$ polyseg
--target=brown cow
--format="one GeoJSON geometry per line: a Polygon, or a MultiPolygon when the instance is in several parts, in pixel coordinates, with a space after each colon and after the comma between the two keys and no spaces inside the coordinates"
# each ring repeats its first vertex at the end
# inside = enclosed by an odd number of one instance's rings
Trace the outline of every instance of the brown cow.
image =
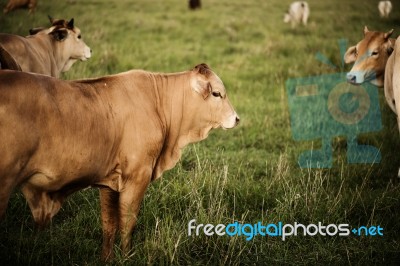
{"type": "MultiPolygon", "coordinates": [[[[35,35],[30,35],[26,37],[8,34],[0,34],[0,45],[4,51],[12,57],[23,72],[31,72],[59,77],[61,73],[69,70],[74,63],[78,60],[84,61],[91,57],[91,49],[82,41],[80,29],[74,26],[74,18],[69,21],[61,20],[54,20],[50,18],[52,25],[50,28],[31,31],[35,35]]],[[[1,61],[1,68],[6,68],[1,61]]]]}
{"type": "Polygon", "coordinates": [[[390,38],[393,32],[393,30],[386,33],[371,31],[365,26],[364,31],[364,39],[360,41],[357,45],[348,48],[344,56],[345,63],[350,63],[355,62],[354,66],[347,75],[348,82],[355,84],[360,84],[365,81],[369,81],[373,84],[379,87],[383,87],[384,74],[386,63],[393,50],[395,40],[390,38]]]}
{"type": "Polygon", "coordinates": [[[33,13],[35,10],[37,4],[37,0],[9,0],[6,6],[4,7],[3,12],[5,14],[15,9],[19,8],[26,7],[29,9],[29,13],[33,13]]]}
{"type": "Polygon", "coordinates": [[[400,102],[400,97],[395,100],[393,88],[393,77],[394,63],[397,57],[394,55],[393,50],[398,50],[400,49],[398,41],[389,37],[393,34],[393,30],[386,32],[369,31],[365,25],[364,32],[364,39],[362,40],[355,46],[350,47],[347,51],[344,57],[344,61],[347,63],[355,62],[353,67],[347,75],[348,82],[355,84],[361,84],[364,82],[368,81],[379,87],[385,87],[385,94],[386,100],[391,109],[397,114],[395,102],[400,102]],[[395,48],[396,45],[399,48],[395,48]]]}
{"type": "Polygon", "coordinates": [[[149,183],[161,176],[163,172],[174,167],[181,156],[181,151],[187,144],[206,139],[211,129],[218,128],[230,129],[237,125],[239,118],[228,100],[224,85],[218,76],[212,72],[206,64],[201,64],[189,71],[169,74],[155,73],[136,70],[95,79],[71,81],[65,81],[42,75],[6,70],[0,72],[0,150],[2,151],[0,163],[0,216],[4,215],[10,195],[16,186],[20,186],[30,208],[35,221],[40,227],[46,224],[59,210],[66,196],[80,189],[90,186],[100,187],[103,240],[102,258],[106,260],[113,256],[112,249],[117,229],[121,232],[122,250],[127,253],[130,249],[131,234],[136,222],[140,204],[149,183]]]}

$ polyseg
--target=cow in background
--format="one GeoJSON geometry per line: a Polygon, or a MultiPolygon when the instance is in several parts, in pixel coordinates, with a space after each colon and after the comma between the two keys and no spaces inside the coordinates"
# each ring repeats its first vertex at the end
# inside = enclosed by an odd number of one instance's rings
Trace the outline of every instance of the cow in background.
{"type": "Polygon", "coordinates": [[[378,5],[378,9],[381,17],[387,18],[391,12],[392,10],[392,5],[391,1],[380,1],[378,5]]]}
{"type": "Polygon", "coordinates": [[[0,33],[0,60],[1,68],[17,70],[21,70],[25,72],[32,72],[56,77],[60,77],[61,72],[67,72],[77,60],[85,61],[91,57],[91,50],[82,39],[80,28],[75,27],[73,18],[69,21],[60,19],[56,20],[49,18],[52,25],[50,28],[37,28],[30,31],[31,35],[24,37],[16,35],[0,33]]]}
{"type": "Polygon", "coordinates": [[[201,0],[189,0],[189,9],[193,10],[198,9],[202,8],[201,7],[201,0]]]}
{"type": "Polygon", "coordinates": [[[296,1],[291,4],[287,12],[285,13],[284,18],[284,22],[287,23],[291,23],[292,28],[302,23],[303,25],[307,25],[307,23],[310,12],[309,6],[307,2],[303,1],[296,1]]]}
{"type": "Polygon", "coordinates": [[[37,5],[37,0],[9,0],[3,10],[3,13],[6,14],[11,11],[15,9],[20,8],[26,7],[30,10],[29,11],[30,14],[34,12],[37,5]]]}

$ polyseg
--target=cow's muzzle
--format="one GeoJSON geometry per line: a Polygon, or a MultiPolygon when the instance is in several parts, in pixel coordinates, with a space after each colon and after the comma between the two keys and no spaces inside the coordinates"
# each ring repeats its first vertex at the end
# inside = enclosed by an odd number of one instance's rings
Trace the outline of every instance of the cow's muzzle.
{"type": "Polygon", "coordinates": [[[81,61],[85,61],[89,59],[91,57],[92,53],[92,49],[86,46],[84,50],[84,54],[83,57],[80,58],[81,61]]]}
{"type": "Polygon", "coordinates": [[[363,72],[350,72],[346,74],[347,83],[348,82],[354,85],[358,85],[362,84],[365,80],[364,75],[366,74],[363,72]]]}
{"type": "Polygon", "coordinates": [[[221,124],[221,127],[224,129],[230,129],[235,127],[239,124],[240,120],[240,117],[235,113],[229,117],[225,122],[221,124]]]}

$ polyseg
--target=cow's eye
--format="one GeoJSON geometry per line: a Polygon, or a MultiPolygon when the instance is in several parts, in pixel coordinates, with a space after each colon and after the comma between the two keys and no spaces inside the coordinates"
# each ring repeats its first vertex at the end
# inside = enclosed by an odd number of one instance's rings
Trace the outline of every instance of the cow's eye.
{"type": "Polygon", "coordinates": [[[81,39],[81,35],[79,33],[78,38],[79,39],[81,39]]]}
{"type": "Polygon", "coordinates": [[[221,93],[217,91],[213,91],[212,94],[214,97],[218,97],[222,98],[221,93]]]}
{"type": "Polygon", "coordinates": [[[378,51],[373,51],[371,54],[371,56],[373,56],[378,55],[378,51]]]}

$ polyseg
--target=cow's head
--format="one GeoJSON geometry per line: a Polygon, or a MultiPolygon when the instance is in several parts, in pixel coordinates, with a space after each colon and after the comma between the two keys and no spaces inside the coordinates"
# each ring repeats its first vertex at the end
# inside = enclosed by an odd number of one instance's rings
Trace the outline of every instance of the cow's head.
{"type": "Polygon", "coordinates": [[[368,81],[379,87],[383,87],[384,72],[387,61],[394,48],[394,39],[389,38],[393,34],[393,29],[386,33],[371,31],[365,26],[364,31],[364,39],[362,40],[355,46],[350,47],[345,53],[344,58],[345,63],[351,63],[355,62],[353,67],[347,75],[347,81],[353,84],[361,84],[366,81],[368,81]]]}
{"type": "Polygon", "coordinates": [[[78,27],[74,26],[74,19],[69,20],[69,21],[61,19],[56,20],[50,17],[49,18],[53,26],[43,32],[49,34],[58,45],[59,47],[58,51],[62,52],[62,57],[68,59],[67,63],[66,63],[62,69],[63,72],[68,71],[74,62],[78,60],[85,61],[91,57],[91,50],[85,43],[82,39],[81,31],[78,27]]]}
{"type": "Polygon", "coordinates": [[[223,83],[219,77],[205,64],[200,64],[193,68],[190,74],[190,84],[192,89],[195,93],[192,99],[188,99],[188,103],[191,107],[190,109],[196,122],[198,122],[202,125],[206,125],[212,128],[218,128],[229,129],[235,127],[239,122],[239,117],[232,106],[229,100],[223,83]]]}

